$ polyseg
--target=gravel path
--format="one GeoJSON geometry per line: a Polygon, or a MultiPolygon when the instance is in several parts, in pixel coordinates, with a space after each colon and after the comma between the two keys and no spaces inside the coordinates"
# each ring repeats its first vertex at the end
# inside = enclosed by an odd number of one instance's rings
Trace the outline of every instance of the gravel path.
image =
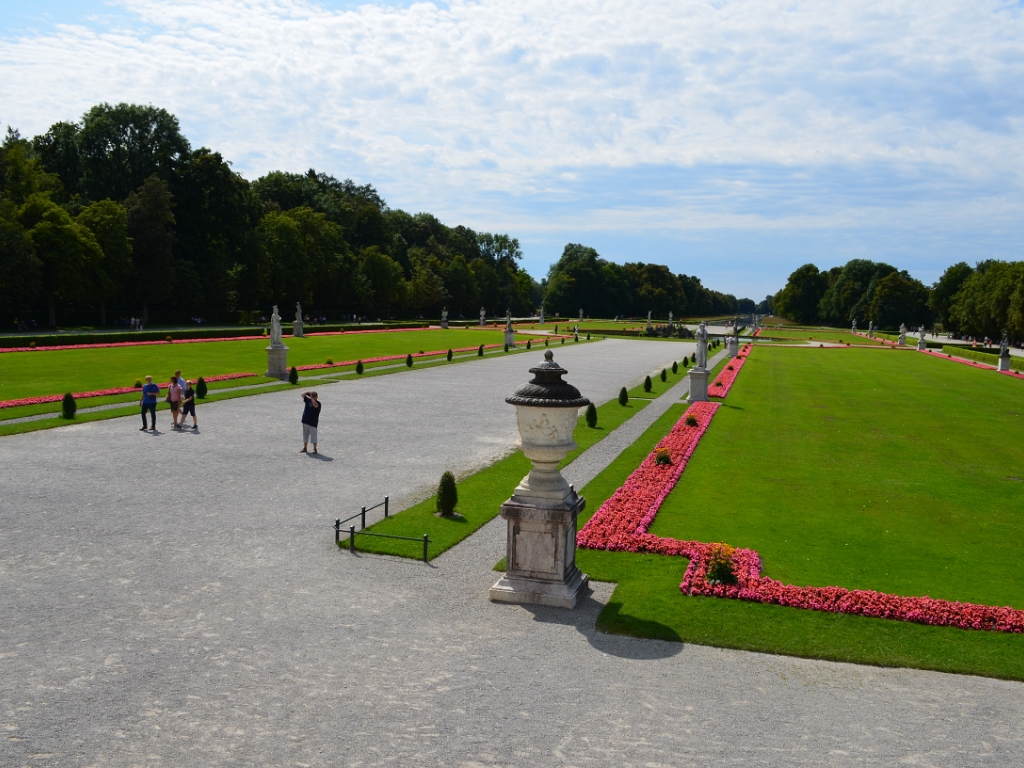
{"type": "MultiPolygon", "coordinates": [[[[905,670],[887,670],[600,635],[592,627],[612,588],[601,584],[576,612],[493,604],[486,597],[505,544],[500,518],[429,565],[391,558],[352,554],[334,548],[330,520],[389,491],[399,508],[429,493],[443,467],[467,472],[508,451],[515,440],[514,417],[502,399],[527,377],[528,357],[517,356],[318,387],[325,402],[321,460],[299,455],[298,394],[284,392],[207,404],[200,409],[201,434],[139,433],[133,417],[2,438],[0,453],[0,766],[467,766],[894,765],[1020,765],[1024,736],[1024,684],[905,670]]],[[[689,349],[657,342],[605,341],[554,350],[575,385],[598,403],[689,349]]]]}

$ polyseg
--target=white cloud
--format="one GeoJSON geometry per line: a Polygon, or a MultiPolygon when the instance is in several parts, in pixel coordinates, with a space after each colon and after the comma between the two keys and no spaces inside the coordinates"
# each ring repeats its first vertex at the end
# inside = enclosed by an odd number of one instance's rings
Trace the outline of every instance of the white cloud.
{"type": "MultiPolygon", "coordinates": [[[[1020,8],[995,2],[606,2],[577,0],[359,6],[338,12],[298,0],[187,3],[125,0],[122,13],[88,26],[59,26],[36,36],[0,39],[0,119],[33,134],[59,119],[75,119],[97,101],[157,103],[178,115],[190,140],[219,150],[250,178],[275,168],[302,170],[310,166],[373,183],[397,206],[427,209],[483,228],[536,231],[573,227],[586,231],[653,227],[686,236],[692,229],[725,228],[780,229],[874,227],[921,228],[933,216],[958,228],[1020,220],[1024,202],[1024,21],[1020,8]],[[550,206],[578,206],[553,222],[550,206]]],[[[1008,235],[1019,245],[1024,239],[1019,224],[1008,235]]]]}

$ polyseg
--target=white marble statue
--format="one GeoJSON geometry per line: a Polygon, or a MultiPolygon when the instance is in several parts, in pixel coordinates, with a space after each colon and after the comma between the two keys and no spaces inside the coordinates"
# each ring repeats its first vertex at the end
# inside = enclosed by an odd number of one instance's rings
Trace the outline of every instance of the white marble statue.
{"type": "Polygon", "coordinates": [[[673,327],[673,313],[669,310],[668,317],[668,325],[670,329],[673,327]]]}
{"type": "Polygon", "coordinates": [[[851,332],[856,333],[857,331],[857,322],[855,318],[854,320],[853,318],[851,332]]]}
{"type": "Polygon", "coordinates": [[[510,309],[506,309],[506,322],[505,331],[511,331],[513,330],[511,314],[510,309]]]}
{"type": "Polygon", "coordinates": [[[282,339],[281,318],[278,312],[278,306],[274,304],[270,324],[270,341],[272,346],[283,345],[282,339]]]}
{"type": "Polygon", "coordinates": [[[444,321],[448,319],[448,309],[446,305],[442,310],[441,317],[442,320],[444,321]]]}
{"type": "Polygon", "coordinates": [[[908,331],[907,326],[906,328],[905,323],[901,323],[901,325],[899,331],[900,335],[905,335],[908,331]]]}
{"type": "Polygon", "coordinates": [[[583,320],[583,311],[582,307],[579,311],[579,321],[582,322],[583,320]]]}
{"type": "Polygon", "coordinates": [[[1000,346],[1000,357],[1009,357],[1009,343],[1008,334],[1004,332],[1004,335],[1001,341],[1000,346]]]}
{"type": "Polygon", "coordinates": [[[708,341],[709,337],[705,321],[701,321],[695,334],[696,344],[697,368],[702,369],[706,369],[707,363],[708,341]]]}

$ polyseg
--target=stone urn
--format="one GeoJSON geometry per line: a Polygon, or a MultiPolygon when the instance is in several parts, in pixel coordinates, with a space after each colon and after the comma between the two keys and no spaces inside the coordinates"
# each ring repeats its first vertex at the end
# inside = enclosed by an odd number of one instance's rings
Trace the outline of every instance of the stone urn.
{"type": "Polygon", "coordinates": [[[529,370],[535,376],[505,400],[515,407],[523,452],[534,465],[501,508],[501,515],[507,522],[506,575],[490,589],[490,599],[499,602],[529,603],[573,608],[586,589],[587,578],[575,565],[576,520],[586,503],[566,481],[558,470],[558,463],[577,447],[573,435],[580,409],[591,402],[573,386],[561,378],[567,371],[553,361],[553,352],[545,351],[545,362],[529,370]]]}

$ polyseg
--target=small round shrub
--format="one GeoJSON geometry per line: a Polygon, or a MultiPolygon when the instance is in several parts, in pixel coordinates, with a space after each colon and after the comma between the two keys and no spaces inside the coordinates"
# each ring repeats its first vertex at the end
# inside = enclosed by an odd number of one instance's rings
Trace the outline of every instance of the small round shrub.
{"type": "Polygon", "coordinates": [[[655,465],[671,465],[672,463],[670,451],[666,448],[658,447],[655,452],[655,465]]]}
{"type": "Polygon", "coordinates": [[[651,392],[652,388],[652,382],[649,375],[645,377],[643,385],[644,391],[647,393],[651,392]]]}
{"type": "Polygon", "coordinates": [[[62,403],[62,418],[69,420],[74,419],[77,409],[77,403],[72,393],[68,392],[63,396],[62,403]]]}
{"type": "Polygon", "coordinates": [[[618,402],[621,406],[625,406],[628,402],[629,398],[628,393],[625,387],[622,387],[618,395],[618,402]]]}
{"type": "Polygon", "coordinates": [[[137,389],[141,389],[143,385],[141,379],[137,378],[134,382],[133,387],[137,389]]]}
{"type": "Polygon", "coordinates": [[[408,353],[406,358],[405,363],[407,367],[411,368],[413,364],[413,358],[411,353],[408,353]]]}
{"type": "Polygon", "coordinates": [[[588,427],[593,428],[597,427],[598,417],[597,410],[593,403],[590,403],[587,407],[585,415],[585,419],[588,427]]]}
{"type": "Polygon", "coordinates": [[[31,341],[29,345],[30,348],[36,348],[37,345],[35,341],[31,341]]]}
{"type": "Polygon", "coordinates": [[[660,376],[660,378],[662,382],[666,382],[667,380],[667,371],[666,369],[662,369],[660,376]]]}
{"type": "Polygon", "coordinates": [[[329,357],[325,361],[327,365],[333,365],[333,358],[329,357]]]}
{"type": "Polygon", "coordinates": [[[733,555],[736,549],[726,544],[716,543],[711,546],[708,555],[707,581],[712,584],[722,584],[735,585],[737,580],[733,567],[733,555]]]}
{"type": "Polygon", "coordinates": [[[173,340],[172,336],[168,335],[165,338],[165,340],[169,343],[173,342],[173,340]]]}
{"type": "Polygon", "coordinates": [[[694,416],[690,415],[685,418],[685,423],[687,426],[694,427],[698,426],[697,420],[694,416]]]}
{"type": "Polygon", "coordinates": [[[482,357],[484,354],[484,346],[482,343],[478,348],[478,357],[482,357]]]}
{"type": "Polygon", "coordinates": [[[294,365],[289,371],[288,380],[290,384],[294,385],[298,383],[299,378],[297,369],[294,365]]]}
{"type": "Polygon", "coordinates": [[[199,399],[205,399],[208,393],[208,386],[204,378],[201,376],[197,379],[195,387],[196,397],[199,399]]]}
{"type": "Polygon", "coordinates": [[[672,365],[672,373],[677,375],[678,371],[678,362],[674,361],[672,365]]]}
{"type": "Polygon", "coordinates": [[[364,363],[360,360],[358,360],[355,369],[357,375],[362,375],[364,371],[364,363]]]}
{"type": "Polygon", "coordinates": [[[447,351],[446,358],[449,363],[453,358],[453,350],[449,348],[447,351]]]}
{"type": "Polygon", "coordinates": [[[587,333],[586,339],[589,341],[590,339],[591,341],[591,337],[590,333],[587,333]]]}
{"type": "Polygon", "coordinates": [[[438,513],[443,516],[450,516],[453,514],[458,502],[458,496],[455,479],[453,473],[449,471],[445,471],[442,475],[440,480],[436,497],[436,508],[438,513]]]}

